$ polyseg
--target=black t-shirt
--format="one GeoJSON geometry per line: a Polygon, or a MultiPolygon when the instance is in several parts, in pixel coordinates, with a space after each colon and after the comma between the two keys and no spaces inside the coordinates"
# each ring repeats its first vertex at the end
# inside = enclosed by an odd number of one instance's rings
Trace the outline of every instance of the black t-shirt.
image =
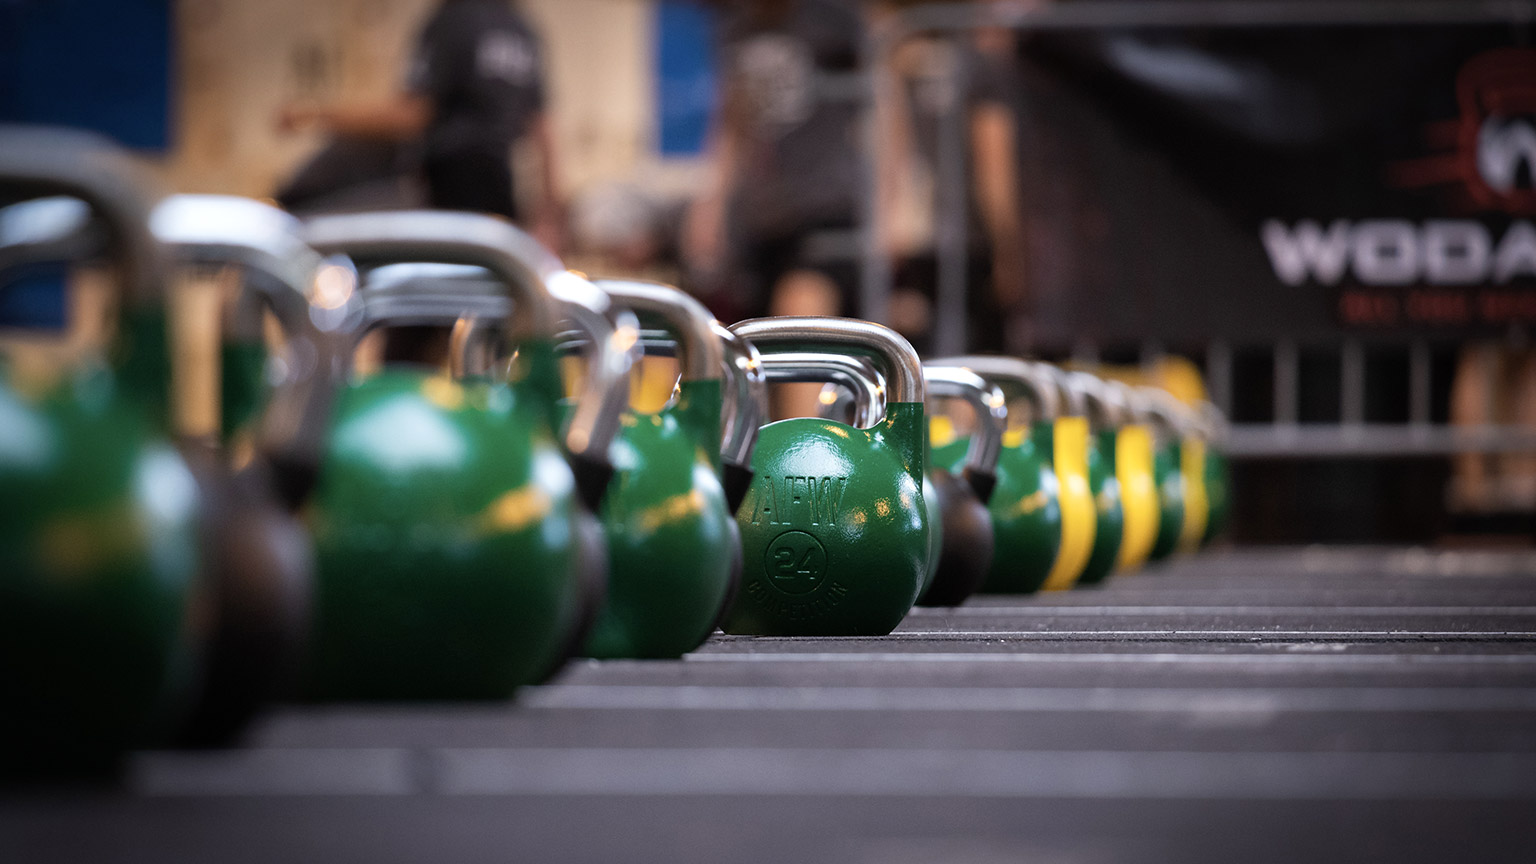
{"type": "Polygon", "coordinates": [[[441,5],[423,29],[406,88],[433,101],[434,114],[426,134],[426,154],[429,159],[471,153],[504,156],[512,143],[525,134],[544,106],[541,43],[522,16],[504,0],[448,0],[441,5]]]}
{"type": "Polygon", "coordinates": [[[845,0],[798,0],[781,19],[769,23],[743,10],[726,17],[721,24],[722,67],[737,98],[743,134],[740,172],[734,180],[733,222],[739,235],[748,240],[784,236],[809,227],[853,224],[858,210],[858,192],[862,181],[858,127],[860,91],[855,77],[863,22],[855,5],[845,0]]]}

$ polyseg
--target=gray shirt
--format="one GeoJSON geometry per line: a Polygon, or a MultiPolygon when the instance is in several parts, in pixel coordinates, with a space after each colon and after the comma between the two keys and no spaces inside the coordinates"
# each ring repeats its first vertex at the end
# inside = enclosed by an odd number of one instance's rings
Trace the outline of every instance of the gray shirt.
{"type": "Polygon", "coordinates": [[[525,134],[545,104],[540,40],[508,0],[446,0],[423,28],[407,85],[409,91],[428,98],[433,104],[433,118],[426,132],[427,159],[469,153],[504,156],[512,143],[525,134]]]}
{"type": "Polygon", "coordinates": [[[859,103],[856,73],[862,28],[860,13],[850,0],[797,0],[779,20],[767,21],[740,11],[724,19],[722,29],[722,69],[737,100],[742,149],[738,176],[734,178],[733,221],[738,235],[746,239],[779,238],[810,228],[853,224],[856,216],[861,175],[858,134],[859,103]]]}

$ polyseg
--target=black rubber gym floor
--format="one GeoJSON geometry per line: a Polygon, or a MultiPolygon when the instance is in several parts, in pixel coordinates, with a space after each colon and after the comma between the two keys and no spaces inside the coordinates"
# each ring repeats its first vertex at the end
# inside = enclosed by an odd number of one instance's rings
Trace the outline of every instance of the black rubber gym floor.
{"type": "Polygon", "coordinates": [[[511,706],[288,709],[268,719],[240,752],[142,755],[135,759],[125,789],[9,797],[0,807],[0,861],[273,862],[277,861],[1056,862],[1536,861],[1536,554],[1389,550],[1217,552],[1088,590],[1037,598],[986,598],[954,611],[917,610],[894,636],[877,639],[717,639],[681,662],[585,662],[511,706]]]}

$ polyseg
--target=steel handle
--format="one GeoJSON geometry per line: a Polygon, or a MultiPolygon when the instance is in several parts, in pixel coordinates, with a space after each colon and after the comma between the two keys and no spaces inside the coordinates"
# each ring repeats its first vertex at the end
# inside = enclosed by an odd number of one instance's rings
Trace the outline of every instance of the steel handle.
{"type": "Polygon", "coordinates": [[[152,212],[152,232],[181,263],[235,265],[245,271],[244,287],[274,312],[284,332],[289,352],[285,378],[276,388],[262,416],[258,430],[258,448],[278,472],[281,491],[291,507],[303,501],[319,474],[334,400],[352,344],[343,334],[327,333],[316,327],[310,314],[310,292],[323,262],[320,255],[300,241],[301,223],[283,211],[254,200],[227,196],[181,195],[168,198],[152,212]]]}
{"type": "MultiPolygon", "coordinates": [[[[24,197],[68,195],[89,203],[97,216],[108,226],[115,258],[122,268],[121,291],[125,307],[161,306],[164,302],[168,272],[164,251],[149,229],[151,211],[158,197],[138,166],[114,143],[94,134],[57,127],[0,126],[0,183],[24,197]]],[[[25,245],[11,250],[19,255],[25,245]]]]}
{"type": "Polygon", "coordinates": [[[514,305],[503,286],[484,268],[471,265],[411,262],[387,265],[370,271],[362,287],[364,323],[363,332],[382,325],[455,326],[461,318],[504,321],[513,314],[514,305]]]}
{"type": "MultiPolygon", "coordinates": [[[[577,274],[562,270],[549,278],[549,292],[560,304],[563,317],[584,334],[595,350],[589,355],[585,379],[563,434],[564,445],[573,458],[612,469],[608,459],[609,448],[618,434],[622,416],[629,404],[629,374],[638,353],[640,327],[633,314],[612,304],[607,294],[577,274]]],[[[589,504],[602,495],[599,489],[594,499],[589,491],[589,504]]]]}
{"type": "Polygon", "coordinates": [[[307,220],[304,240],[323,255],[344,254],[361,261],[394,262],[430,262],[474,265],[485,268],[504,285],[516,308],[507,320],[508,334],[513,340],[529,337],[552,338],[560,315],[547,283],[565,270],[557,259],[528,235],[505,222],[489,216],[441,211],[403,211],[322,216],[307,220]]]}
{"type": "Polygon", "coordinates": [[[1085,414],[1094,428],[1118,428],[1127,422],[1128,409],[1123,392],[1113,387],[1103,379],[1086,372],[1074,371],[1065,374],[1064,380],[1070,392],[1081,399],[1085,414]]]}
{"type": "Polygon", "coordinates": [[[976,426],[971,436],[964,462],[964,470],[994,478],[1007,420],[1006,398],[1001,388],[964,367],[927,364],[922,368],[929,396],[964,399],[972,407],[976,418],[976,426]]]}
{"type": "Polygon", "coordinates": [[[731,329],[738,335],[752,342],[765,357],[773,353],[804,351],[845,353],[868,358],[874,362],[886,382],[888,403],[923,403],[924,391],[920,359],[908,341],[890,328],[871,322],[848,318],[804,316],[754,319],[733,324],[731,329]]]}
{"type": "Polygon", "coordinates": [[[1230,428],[1230,423],[1228,419],[1218,406],[1209,401],[1202,401],[1196,404],[1195,411],[1202,427],[1203,436],[1207,441],[1219,444],[1225,441],[1228,436],[1230,428]]]}
{"type": "Polygon", "coordinates": [[[1140,386],[1132,389],[1133,397],[1133,412],[1151,425],[1163,436],[1177,438],[1191,433],[1191,413],[1186,407],[1167,391],[1151,386],[1140,386]]]}
{"type": "Polygon", "coordinates": [[[724,347],[727,376],[724,404],[722,458],[725,463],[743,468],[750,468],[760,429],[769,419],[768,393],[762,355],[751,342],[740,337],[720,322],[714,321],[712,328],[724,347]]]}
{"type": "MultiPolygon", "coordinates": [[[[764,354],[762,360],[767,381],[781,383],[825,383],[836,387],[850,396],[852,413],[850,424],[857,428],[869,428],[876,424],[885,411],[885,384],[878,371],[862,358],[825,352],[799,351],[764,354]]],[[[823,409],[834,408],[832,404],[823,402],[823,409]]]]}
{"type": "Polygon", "coordinates": [[[645,321],[655,319],[678,340],[682,381],[721,380],[725,364],[725,349],[716,333],[714,316],[697,300],[679,289],[657,283],[628,280],[604,280],[594,283],[617,305],[628,309],[645,321]]]}
{"type": "Polygon", "coordinates": [[[1013,357],[982,355],[967,355],[930,360],[933,365],[956,366],[970,370],[989,382],[998,385],[1009,395],[1020,395],[1029,401],[1036,416],[1031,419],[1039,422],[1053,420],[1062,415],[1062,402],[1060,389],[1053,377],[1042,364],[1036,364],[1013,357]]]}

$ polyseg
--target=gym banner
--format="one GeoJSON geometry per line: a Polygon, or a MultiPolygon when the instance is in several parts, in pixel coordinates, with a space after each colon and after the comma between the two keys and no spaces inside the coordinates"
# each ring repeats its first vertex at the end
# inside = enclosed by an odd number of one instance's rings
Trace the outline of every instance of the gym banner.
{"type": "Polygon", "coordinates": [[[1060,333],[1111,343],[1153,337],[1172,341],[1306,339],[1334,339],[1344,332],[1459,336],[1502,332],[1536,323],[1536,51],[1531,26],[1450,24],[1052,33],[1023,37],[1016,70],[1021,168],[1031,282],[1042,323],[1060,333]]]}

